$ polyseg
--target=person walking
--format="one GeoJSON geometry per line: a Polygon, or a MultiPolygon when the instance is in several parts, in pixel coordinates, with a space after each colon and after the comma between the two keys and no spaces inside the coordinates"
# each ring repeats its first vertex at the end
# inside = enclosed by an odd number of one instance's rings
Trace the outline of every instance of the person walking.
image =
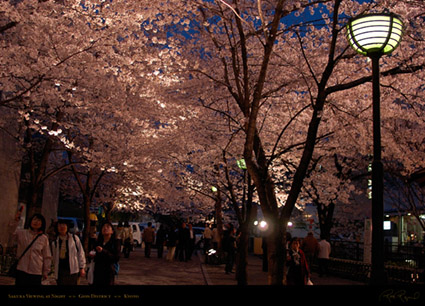
{"type": "Polygon", "coordinates": [[[15,285],[19,286],[26,285],[41,285],[42,280],[46,280],[50,271],[52,257],[49,243],[49,239],[45,233],[46,227],[46,222],[44,217],[40,214],[34,214],[29,220],[29,229],[17,229],[21,216],[21,210],[19,210],[16,215],[14,220],[9,223],[9,234],[12,241],[17,241],[17,256],[20,258],[17,266],[15,285]]]}
{"type": "Polygon", "coordinates": [[[319,250],[319,245],[317,240],[314,236],[311,230],[303,240],[300,247],[303,251],[306,257],[308,266],[311,268],[313,264],[319,250]]]}
{"type": "Polygon", "coordinates": [[[90,213],[90,218],[89,237],[89,241],[88,250],[92,250],[95,247],[97,239],[97,221],[98,221],[97,217],[95,213],[90,213]]]}
{"type": "Polygon", "coordinates": [[[171,262],[172,261],[173,261],[175,254],[177,242],[177,236],[176,227],[173,225],[170,231],[168,232],[166,242],[167,249],[167,253],[166,260],[171,262]]]}
{"type": "Polygon", "coordinates": [[[192,224],[188,224],[189,239],[188,242],[186,250],[186,256],[187,260],[191,260],[191,257],[194,251],[195,247],[196,236],[195,235],[192,224]]]}
{"type": "Polygon", "coordinates": [[[207,252],[211,247],[212,235],[212,231],[209,225],[207,224],[205,224],[205,227],[203,233],[203,242],[204,240],[203,249],[205,255],[207,252]]]}
{"type": "Polygon", "coordinates": [[[178,231],[177,236],[178,234],[177,241],[176,258],[177,258],[181,261],[187,261],[187,249],[189,241],[189,231],[187,227],[185,222],[182,222],[181,226],[178,231]]]}
{"type": "Polygon", "coordinates": [[[235,229],[233,225],[229,223],[229,224],[226,225],[226,229],[223,233],[223,243],[222,241],[223,250],[225,253],[225,272],[226,274],[233,273],[233,268],[235,260],[236,244],[236,238],[235,233],[236,233],[235,229]]]}
{"type": "Polygon", "coordinates": [[[130,226],[128,221],[126,221],[125,220],[124,225],[122,232],[123,254],[124,253],[124,258],[129,258],[130,253],[132,249],[133,243],[133,232],[131,227],[130,226]]]}
{"type": "Polygon", "coordinates": [[[208,264],[208,252],[211,248],[212,235],[212,231],[207,223],[206,222],[205,227],[203,234],[203,238],[204,242],[203,247],[203,252],[205,256],[205,263],[208,264]]]}
{"type": "Polygon", "coordinates": [[[95,246],[95,250],[90,252],[90,257],[94,259],[93,285],[98,286],[105,286],[114,285],[115,281],[116,270],[116,266],[119,261],[119,253],[120,245],[119,241],[115,238],[115,234],[113,226],[110,222],[106,222],[101,226],[101,231],[98,238],[95,246]]]}
{"type": "Polygon", "coordinates": [[[294,237],[291,241],[287,254],[287,258],[286,262],[287,268],[287,278],[286,276],[287,285],[306,285],[310,277],[310,273],[309,269],[304,252],[300,249],[300,242],[298,238],[294,237]]]}
{"type": "Polygon", "coordinates": [[[213,247],[216,251],[218,250],[218,246],[221,238],[216,224],[213,225],[212,234],[212,239],[213,247]]]}
{"type": "Polygon", "coordinates": [[[164,245],[166,241],[166,238],[167,234],[165,230],[163,225],[161,224],[156,234],[156,238],[157,256],[158,258],[162,258],[163,254],[164,245]]]}
{"type": "Polygon", "coordinates": [[[64,220],[59,220],[55,226],[55,230],[57,238],[52,243],[52,249],[54,264],[54,273],[57,285],[78,285],[79,281],[79,277],[85,277],[85,268],[86,264],[85,253],[79,237],[73,234],[68,232],[68,223],[64,220]]]}
{"type": "Polygon", "coordinates": [[[115,237],[120,243],[120,252],[124,251],[123,250],[124,243],[123,236],[123,230],[124,230],[122,221],[119,221],[116,228],[115,233],[115,237]]]}
{"type": "Polygon", "coordinates": [[[319,243],[318,261],[319,265],[319,275],[321,278],[324,274],[328,275],[328,266],[329,258],[331,251],[331,247],[330,243],[326,240],[324,236],[321,236],[321,239],[319,243]]]}
{"type": "Polygon", "coordinates": [[[151,250],[152,245],[155,239],[155,231],[152,227],[152,222],[148,222],[148,227],[144,229],[142,236],[142,240],[145,244],[145,256],[146,258],[150,258],[151,250]]]}

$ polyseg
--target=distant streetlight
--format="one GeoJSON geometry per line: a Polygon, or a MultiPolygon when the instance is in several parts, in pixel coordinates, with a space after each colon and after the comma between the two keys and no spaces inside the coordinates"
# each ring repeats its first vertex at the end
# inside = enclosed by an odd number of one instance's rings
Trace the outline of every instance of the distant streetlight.
{"type": "Polygon", "coordinates": [[[237,160],[237,166],[241,169],[246,170],[247,168],[245,160],[242,158],[243,159],[237,160]]]}
{"type": "Polygon", "coordinates": [[[256,220],[255,219],[254,224],[260,231],[264,232],[268,230],[269,226],[269,225],[265,220],[261,220],[261,221],[256,220]]]}
{"type": "Polygon", "coordinates": [[[267,222],[263,220],[264,221],[261,221],[259,225],[262,230],[264,230],[268,228],[268,226],[267,222]]]}
{"type": "Polygon", "coordinates": [[[383,216],[384,212],[383,199],[383,179],[384,175],[381,157],[380,105],[379,60],[382,55],[389,54],[396,49],[401,40],[403,32],[403,23],[399,17],[390,13],[384,13],[380,14],[375,14],[361,15],[351,19],[347,25],[347,38],[350,44],[357,53],[368,56],[372,61],[373,107],[373,151],[372,174],[372,255],[371,284],[381,284],[385,283],[384,261],[384,247],[383,216]]]}

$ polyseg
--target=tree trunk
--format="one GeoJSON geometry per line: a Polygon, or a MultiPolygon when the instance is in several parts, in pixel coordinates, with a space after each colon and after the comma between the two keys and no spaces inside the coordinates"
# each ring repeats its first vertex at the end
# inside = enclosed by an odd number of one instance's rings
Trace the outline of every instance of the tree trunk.
{"type": "Polygon", "coordinates": [[[89,197],[85,195],[83,197],[84,204],[83,202],[84,216],[84,223],[85,225],[83,233],[83,245],[86,255],[90,250],[89,251],[90,222],[90,207],[91,201],[89,197]]]}
{"type": "Polygon", "coordinates": [[[26,216],[25,225],[26,227],[29,226],[29,221],[32,216],[37,213],[41,213],[41,203],[42,202],[38,201],[39,196],[40,188],[38,188],[32,184],[31,184],[29,192],[27,196],[27,212],[26,216]]]}
{"type": "Polygon", "coordinates": [[[250,159],[253,157],[251,153],[246,150],[244,151],[244,155],[248,170],[256,187],[263,214],[269,226],[268,232],[267,243],[268,267],[268,283],[272,285],[282,285],[283,279],[282,265],[280,259],[282,250],[282,232],[280,227],[278,206],[275,191],[275,186],[272,178],[268,170],[268,164],[262,143],[257,131],[256,130],[254,141],[255,163],[250,159]]]}
{"type": "Polygon", "coordinates": [[[248,285],[248,275],[247,271],[248,263],[247,259],[248,255],[249,232],[249,225],[247,221],[241,228],[241,232],[239,240],[238,251],[236,255],[236,279],[238,285],[248,285]]]}
{"type": "Polygon", "coordinates": [[[216,196],[215,211],[216,222],[219,240],[218,243],[217,252],[220,257],[222,253],[222,244],[221,246],[223,231],[222,212],[222,207],[220,191],[218,188],[216,196]]]}
{"type": "MultiPolygon", "coordinates": [[[[41,208],[42,202],[40,198],[42,194],[43,182],[47,178],[46,171],[49,161],[50,154],[52,150],[54,142],[51,137],[47,136],[41,154],[40,158],[36,160],[36,152],[35,154],[32,144],[28,150],[29,159],[30,175],[30,184],[31,184],[28,196],[27,197],[27,216],[30,217],[36,213],[41,213],[41,208]]],[[[33,136],[31,132],[31,128],[29,126],[29,121],[25,119],[26,131],[26,136],[24,141],[27,145],[32,143],[33,136]]],[[[53,121],[51,128],[53,130],[58,130],[58,123],[53,121]]],[[[62,112],[57,112],[56,117],[57,122],[62,118],[62,112]]],[[[29,219],[27,217],[27,222],[29,219]]]]}
{"type": "Polygon", "coordinates": [[[287,258],[284,256],[283,233],[282,228],[278,222],[279,218],[277,216],[271,220],[269,219],[272,223],[267,238],[266,236],[267,246],[268,274],[268,285],[277,285],[279,286],[283,285],[284,279],[284,258],[287,258]]]}

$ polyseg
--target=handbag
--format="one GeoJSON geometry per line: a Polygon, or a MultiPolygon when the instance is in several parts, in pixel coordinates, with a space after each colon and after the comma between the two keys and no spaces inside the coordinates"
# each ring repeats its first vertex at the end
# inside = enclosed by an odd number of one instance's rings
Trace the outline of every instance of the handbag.
{"type": "Polygon", "coordinates": [[[15,278],[16,277],[17,267],[19,260],[15,260],[11,266],[10,267],[7,273],[7,276],[15,278]]]}
{"type": "Polygon", "coordinates": [[[10,267],[7,273],[7,276],[11,277],[16,278],[17,268],[17,266],[20,260],[30,248],[33,244],[42,234],[38,234],[27,247],[18,259],[15,260],[10,267]]]}
{"type": "Polygon", "coordinates": [[[90,285],[93,284],[94,276],[94,267],[95,265],[94,260],[91,260],[89,264],[88,263],[87,280],[90,285]]]}

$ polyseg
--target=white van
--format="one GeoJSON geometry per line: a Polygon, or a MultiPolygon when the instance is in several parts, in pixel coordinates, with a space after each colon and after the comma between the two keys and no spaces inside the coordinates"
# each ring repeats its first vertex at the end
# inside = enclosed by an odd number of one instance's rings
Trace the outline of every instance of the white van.
{"type": "MultiPolygon", "coordinates": [[[[142,242],[142,234],[137,222],[129,222],[130,227],[132,228],[133,234],[133,243],[135,247],[141,246],[142,242]]],[[[118,223],[118,222],[114,222],[112,223],[116,230],[118,223]]]]}

